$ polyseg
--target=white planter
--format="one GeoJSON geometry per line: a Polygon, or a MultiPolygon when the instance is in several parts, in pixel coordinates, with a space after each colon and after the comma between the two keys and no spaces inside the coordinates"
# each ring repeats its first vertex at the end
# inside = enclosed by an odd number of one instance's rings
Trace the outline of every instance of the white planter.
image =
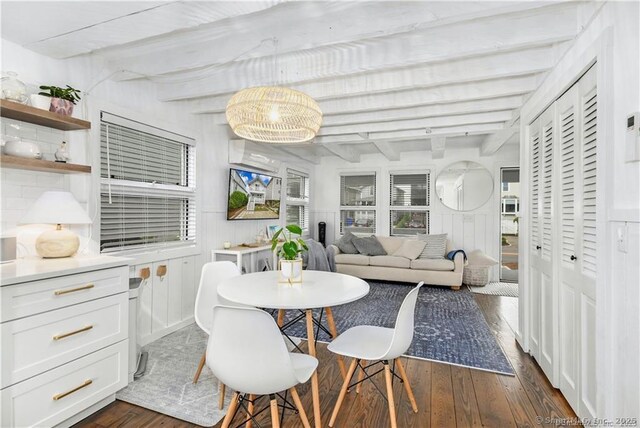
{"type": "Polygon", "coordinates": [[[301,258],[296,260],[280,260],[280,271],[281,279],[285,282],[293,283],[294,282],[302,282],[302,262],[301,258]]]}
{"type": "Polygon", "coordinates": [[[31,105],[36,108],[46,110],[48,111],[50,107],[51,103],[51,97],[46,96],[37,94],[32,94],[30,97],[31,105]]]}

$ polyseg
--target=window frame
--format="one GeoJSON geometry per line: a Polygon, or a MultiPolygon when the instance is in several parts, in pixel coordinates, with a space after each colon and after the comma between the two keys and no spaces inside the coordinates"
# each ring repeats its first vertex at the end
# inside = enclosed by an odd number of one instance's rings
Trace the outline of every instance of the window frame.
{"type": "Polygon", "coordinates": [[[417,230],[415,234],[402,234],[394,233],[393,217],[394,213],[403,212],[409,212],[424,213],[426,222],[424,230],[426,234],[430,234],[430,225],[432,205],[431,206],[432,197],[431,180],[432,169],[414,169],[412,170],[392,170],[388,172],[389,194],[389,210],[388,214],[389,220],[389,236],[412,237],[422,232],[417,230]],[[425,175],[426,185],[426,205],[394,205],[393,195],[394,177],[403,175],[425,175]]]}
{"type": "Polygon", "coordinates": [[[379,218],[378,214],[379,202],[380,199],[378,194],[379,188],[378,181],[380,174],[376,171],[366,170],[364,171],[346,171],[340,173],[339,191],[338,230],[338,235],[341,236],[345,234],[345,227],[342,220],[343,212],[350,211],[364,211],[373,213],[373,222],[372,231],[368,232],[359,232],[349,231],[358,236],[366,236],[377,233],[378,229],[378,224],[379,218]],[[357,205],[342,205],[343,199],[342,200],[343,189],[343,177],[354,177],[357,176],[373,176],[373,190],[374,204],[372,205],[361,206],[357,205]]]}
{"type": "Polygon", "coordinates": [[[101,109],[98,114],[100,129],[98,133],[99,150],[96,156],[101,168],[96,168],[99,185],[99,193],[97,203],[98,218],[96,222],[98,235],[98,248],[101,254],[112,255],[118,254],[131,255],[160,250],[176,250],[197,247],[197,234],[198,214],[197,210],[196,171],[197,156],[195,139],[132,119],[127,118],[101,109]],[[103,162],[109,162],[108,157],[104,160],[102,152],[103,125],[124,127],[178,144],[183,145],[185,150],[181,172],[185,184],[166,184],[125,179],[103,177],[103,162]],[[180,239],[131,245],[122,245],[103,248],[103,197],[112,198],[114,196],[156,198],[182,200],[186,205],[179,220],[180,226],[180,239]]]}
{"type": "Polygon", "coordinates": [[[290,206],[303,207],[303,210],[306,223],[302,228],[303,232],[303,236],[308,236],[310,232],[310,221],[311,182],[310,175],[305,172],[291,168],[287,168],[286,172],[285,195],[285,210],[284,214],[286,223],[289,224],[287,217],[287,211],[290,206]],[[290,197],[289,192],[289,174],[305,178],[306,198],[300,198],[290,197]]]}

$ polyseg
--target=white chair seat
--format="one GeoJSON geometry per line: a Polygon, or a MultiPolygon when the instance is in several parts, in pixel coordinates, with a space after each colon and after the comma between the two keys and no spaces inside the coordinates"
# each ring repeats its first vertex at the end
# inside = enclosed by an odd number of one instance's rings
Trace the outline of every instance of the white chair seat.
{"type": "MultiPolygon", "coordinates": [[[[332,352],[343,356],[366,360],[378,360],[385,356],[391,345],[394,333],[394,329],[375,326],[364,325],[351,328],[341,334],[328,345],[328,349],[332,352]]],[[[387,357],[391,359],[396,357],[387,357]]]]}
{"type": "Polygon", "coordinates": [[[309,355],[297,353],[290,353],[291,360],[295,375],[299,383],[304,383],[308,381],[316,369],[318,365],[318,360],[315,358],[309,355]]]}

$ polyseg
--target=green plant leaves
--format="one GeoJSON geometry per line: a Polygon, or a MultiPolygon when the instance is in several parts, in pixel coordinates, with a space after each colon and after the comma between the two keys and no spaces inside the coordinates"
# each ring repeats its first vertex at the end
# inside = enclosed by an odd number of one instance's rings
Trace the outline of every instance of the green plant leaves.
{"type": "Polygon", "coordinates": [[[39,88],[44,91],[38,94],[51,97],[63,99],[71,102],[75,104],[81,99],[79,95],[80,91],[73,88],[66,84],[66,89],[55,86],[49,86],[43,85],[39,88]]]}
{"type": "Polygon", "coordinates": [[[290,231],[290,232],[298,235],[302,235],[302,231],[301,227],[295,224],[291,224],[286,226],[286,229],[290,231]]]}

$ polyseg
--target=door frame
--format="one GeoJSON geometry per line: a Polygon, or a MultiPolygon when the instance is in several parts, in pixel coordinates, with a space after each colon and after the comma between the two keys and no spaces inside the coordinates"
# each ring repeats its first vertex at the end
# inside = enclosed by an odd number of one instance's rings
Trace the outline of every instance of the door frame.
{"type": "MultiPolygon", "coordinates": [[[[498,270],[499,281],[503,281],[502,274],[502,241],[501,243],[502,235],[502,194],[502,174],[503,170],[517,169],[520,175],[520,165],[515,166],[503,166],[499,167],[498,178],[499,176],[499,203],[500,211],[499,213],[500,223],[499,252],[499,272],[498,270]]],[[[503,280],[506,282],[517,282],[518,278],[517,277],[514,279],[503,280]]],[[[520,228],[520,222],[518,222],[518,240],[519,242],[520,228]]],[[[519,200],[518,205],[520,209],[520,201],[522,198],[522,192],[520,192],[519,200]]],[[[521,210],[519,209],[518,214],[521,218],[521,210]]],[[[521,180],[517,183],[521,184],[521,180]]]]}

